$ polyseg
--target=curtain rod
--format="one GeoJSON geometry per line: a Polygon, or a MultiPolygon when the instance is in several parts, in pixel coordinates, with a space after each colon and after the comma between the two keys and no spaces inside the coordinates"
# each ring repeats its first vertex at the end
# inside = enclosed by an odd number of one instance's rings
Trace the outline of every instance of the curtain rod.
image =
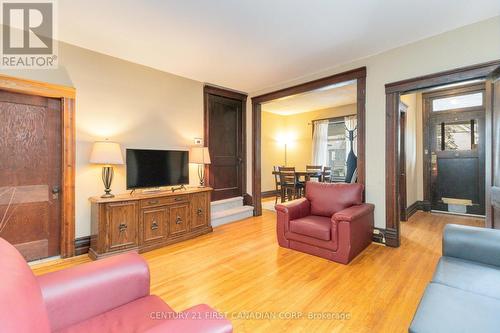
{"type": "Polygon", "coordinates": [[[307,125],[313,125],[315,122],[328,120],[331,123],[337,123],[344,122],[345,118],[346,117],[353,116],[357,116],[357,114],[349,114],[351,115],[347,115],[338,117],[334,117],[318,119],[313,120],[307,125]]]}

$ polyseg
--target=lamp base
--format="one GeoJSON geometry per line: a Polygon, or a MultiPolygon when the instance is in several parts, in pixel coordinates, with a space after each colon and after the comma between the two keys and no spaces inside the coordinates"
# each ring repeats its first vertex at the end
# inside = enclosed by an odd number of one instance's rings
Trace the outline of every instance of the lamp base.
{"type": "Polygon", "coordinates": [[[198,188],[204,188],[205,186],[204,168],[205,166],[201,164],[198,165],[198,170],[199,184],[198,188]]]}
{"type": "Polygon", "coordinates": [[[102,169],[102,178],[105,189],[105,194],[102,195],[101,198],[112,198],[115,196],[111,193],[111,189],[110,187],[112,183],[114,172],[113,167],[111,166],[104,166],[102,169]]]}

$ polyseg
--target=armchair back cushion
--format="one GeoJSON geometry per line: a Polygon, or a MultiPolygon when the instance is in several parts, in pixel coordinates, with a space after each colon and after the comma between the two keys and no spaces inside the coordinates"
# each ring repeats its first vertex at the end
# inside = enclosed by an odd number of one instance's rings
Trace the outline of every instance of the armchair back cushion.
{"type": "Polygon", "coordinates": [[[0,332],[5,333],[21,333],[36,332],[43,333],[50,332],[49,322],[41,291],[37,281],[29,266],[16,248],[0,237],[0,327],[0,332]]]}
{"type": "Polygon", "coordinates": [[[337,184],[314,182],[307,182],[306,187],[306,198],[310,201],[311,209],[311,214],[321,216],[330,217],[334,214],[342,210],[350,207],[354,205],[360,205],[362,201],[363,185],[354,183],[354,184],[335,183],[337,184]]]}

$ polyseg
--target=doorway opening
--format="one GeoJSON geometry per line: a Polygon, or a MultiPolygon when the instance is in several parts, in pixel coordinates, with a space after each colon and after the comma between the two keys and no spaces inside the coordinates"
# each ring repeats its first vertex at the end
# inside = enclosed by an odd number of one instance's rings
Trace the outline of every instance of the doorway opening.
{"type": "Polygon", "coordinates": [[[475,215],[484,218],[485,210],[485,80],[473,80],[451,85],[440,86],[406,93],[400,96],[400,145],[401,149],[400,160],[401,175],[400,180],[400,220],[405,221],[418,210],[465,215],[475,215]]]}
{"type": "MultiPolygon", "coordinates": [[[[252,98],[253,144],[253,169],[252,167],[254,215],[262,215],[262,195],[266,196],[271,192],[276,195],[275,181],[276,167],[284,167],[294,174],[290,177],[301,177],[302,182],[311,176],[307,168],[313,167],[317,168],[315,177],[322,181],[325,173],[330,181],[345,181],[349,169],[346,165],[346,158],[349,154],[346,147],[353,147],[356,163],[354,180],[365,185],[365,109],[366,67],[360,68],[252,98]],[[340,110],[341,105],[335,110],[333,105],[312,105],[320,103],[318,95],[335,95],[333,92],[343,90],[349,91],[349,101],[344,104],[346,110],[340,110]],[[270,130],[269,125],[285,124],[284,128],[270,130]],[[285,112],[284,119],[274,120],[279,112],[285,112]],[[347,144],[346,127],[353,133],[347,144]],[[300,111],[294,113],[294,108],[300,111]],[[324,132],[323,137],[318,135],[324,132]],[[276,159],[270,161],[271,157],[276,159]]],[[[288,196],[295,197],[304,192],[299,187],[286,192],[288,196]]]]}
{"type": "Polygon", "coordinates": [[[400,221],[404,221],[417,209],[430,211],[485,216],[485,227],[500,227],[500,223],[494,223],[497,218],[490,196],[494,182],[495,158],[500,154],[494,143],[498,119],[498,70],[500,60],[488,63],[481,64],[397,82],[386,85],[386,171],[386,245],[397,247],[400,243],[400,221]],[[421,144],[410,149],[409,141],[417,141],[414,136],[409,136],[412,127],[414,133],[422,133],[421,144]],[[409,154],[420,160],[420,172],[418,166],[409,165],[409,154]],[[408,189],[414,185],[417,189],[417,195],[410,198],[408,189]],[[409,112],[412,98],[416,111],[412,117],[409,112]],[[416,123],[410,124],[413,117],[416,123]],[[415,114],[421,112],[420,116],[415,114]]]}

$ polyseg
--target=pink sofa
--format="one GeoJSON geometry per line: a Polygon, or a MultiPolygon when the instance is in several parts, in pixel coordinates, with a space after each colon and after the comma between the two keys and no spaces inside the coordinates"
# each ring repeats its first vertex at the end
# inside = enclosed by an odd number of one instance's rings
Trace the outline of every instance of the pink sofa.
{"type": "Polygon", "coordinates": [[[11,333],[80,332],[84,333],[105,332],[146,332],[150,333],[171,332],[190,332],[225,333],[232,332],[232,324],[207,305],[198,305],[177,314],[157,296],[150,295],[150,279],[148,266],[140,256],[134,253],[125,254],[36,277],[17,250],[7,242],[0,238],[0,333],[11,333]]]}
{"type": "Polygon", "coordinates": [[[373,234],[374,214],[374,205],[362,202],[363,186],[359,184],[340,184],[309,182],[306,185],[306,197],[281,204],[276,205],[277,217],[277,238],[280,246],[318,256],[341,263],[347,264],[371,243],[373,234]]]}

